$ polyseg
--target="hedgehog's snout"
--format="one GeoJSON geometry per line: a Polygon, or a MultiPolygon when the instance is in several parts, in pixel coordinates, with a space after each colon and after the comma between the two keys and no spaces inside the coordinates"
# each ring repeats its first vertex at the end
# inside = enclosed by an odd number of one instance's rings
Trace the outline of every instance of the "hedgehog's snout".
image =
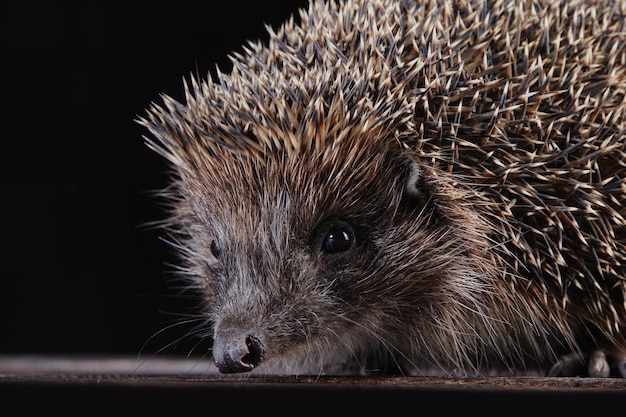
{"type": "Polygon", "coordinates": [[[213,345],[213,355],[215,363],[221,373],[241,373],[251,371],[263,361],[265,353],[265,349],[259,338],[247,332],[242,332],[230,330],[228,331],[216,332],[213,345]]]}

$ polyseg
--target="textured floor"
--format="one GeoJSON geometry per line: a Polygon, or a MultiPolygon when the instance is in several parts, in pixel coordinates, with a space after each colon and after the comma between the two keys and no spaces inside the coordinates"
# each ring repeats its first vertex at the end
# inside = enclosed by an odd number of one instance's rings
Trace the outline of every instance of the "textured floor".
{"type": "Polygon", "coordinates": [[[0,402],[8,406],[14,403],[24,411],[45,411],[58,410],[77,415],[109,414],[122,409],[131,412],[165,412],[170,416],[187,409],[204,411],[202,415],[216,415],[218,410],[238,410],[250,415],[264,410],[279,414],[299,414],[304,411],[324,414],[335,409],[362,413],[412,409],[418,415],[435,410],[451,412],[480,411],[481,415],[497,414],[508,408],[529,413],[542,412],[588,412],[622,415],[626,405],[626,383],[624,379],[509,377],[467,378],[396,377],[263,377],[246,375],[224,376],[217,374],[211,361],[194,359],[53,357],[39,356],[0,356],[0,402]]]}

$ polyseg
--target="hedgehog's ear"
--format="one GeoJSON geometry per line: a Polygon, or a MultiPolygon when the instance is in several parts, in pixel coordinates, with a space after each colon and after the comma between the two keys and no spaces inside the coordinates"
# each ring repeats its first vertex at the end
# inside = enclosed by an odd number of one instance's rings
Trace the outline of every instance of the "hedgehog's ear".
{"type": "Polygon", "coordinates": [[[404,192],[409,204],[416,205],[422,207],[426,204],[429,199],[428,187],[426,186],[425,177],[426,173],[425,168],[420,165],[416,158],[410,156],[406,156],[405,161],[405,167],[402,174],[405,176],[404,188],[404,192]]]}
{"type": "Polygon", "coordinates": [[[408,196],[415,198],[419,198],[420,194],[420,184],[423,175],[422,168],[413,160],[408,161],[407,177],[405,185],[405,191],[408,196]]]}

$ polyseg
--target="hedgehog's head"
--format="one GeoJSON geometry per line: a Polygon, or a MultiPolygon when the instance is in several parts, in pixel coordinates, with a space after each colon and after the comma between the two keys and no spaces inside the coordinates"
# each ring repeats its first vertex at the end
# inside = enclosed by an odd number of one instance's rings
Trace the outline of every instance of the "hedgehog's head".
{"type": "MultiPolygon", "coordinates": [[[[334,364],[351,356],[379,351],[383,345],[392,353],[410,343],[429,344],[454,319],[456,327],[473,327],[467,311],[480,311],[479,295],[494,267],[487,253],[487,228],[468,200],[472,193],[432,166],[406,144],[417,139],[413,123],[416,102],[421,98],[416,79],[419,66],[404,66],[395,59],[402,39],[384,31],[332,43],[322,34],[305,36],[298,32],[307,28],[294,27],[273,36],[268,48],[253,44],[248,54],[237,58],[232,74],[188,86],[185,105],[166,98],[164,107],[154,105],[144,123],[156,138],[149,145],[171,162],[176,171],[175,191],[176,209],[171,225],[184,237],[182,253],[190,276],[206,291],[208,319],[214,325],[214,357],[221,372],[247,372],[266,359],[293,357],[313,368],[326,365],[332,351],[334,364]],[[368,66],[359,66],[363,53],[370,57],[368,66]]],[[[365,27],[381,17],[369,9],[345,21],[365,27]]]]}
{"type": "MultiPolygon", "coordinates": [[[[386,344],[391,353],[410,340],[442,331],[439,314],[455,315],[449,304],[454,302],[461,310],[455,320],[467,320],[466,310],[476,307],[490,267],[485,225],[469,203],[470,192],[427,163],[399,137],[411,134],[410,103],[373,101],[365,106],[339,102],[341,96],[314,97],[308,102],[301,101],[292,109],[279,99],[263,108],[267,116],[232,108],[216,113],[213,99],[204,100],[197,90],[186,106],[167,101],[167,109],[153,108],[148,126],[159,141],[150,144],[171,161],[177,172],[175,187],[176,212],[171,224],[184,237],[182,255],[195,284],[205,289],[207,319],[214,325],[213,355],[221,372],[246,372],[267,359],[292,357],[307,362],[308,369],[321,369],[333,352],[332,362],[340,362],[352,355],[368,354],[386,344]],[[412,322],[411,331],[404,330],[406,321],[412,322]]],[[[227,87],[206,87],[222,97],[227,87]]],[[[234,105],[244,98],[229,97],[234,105]]]]}

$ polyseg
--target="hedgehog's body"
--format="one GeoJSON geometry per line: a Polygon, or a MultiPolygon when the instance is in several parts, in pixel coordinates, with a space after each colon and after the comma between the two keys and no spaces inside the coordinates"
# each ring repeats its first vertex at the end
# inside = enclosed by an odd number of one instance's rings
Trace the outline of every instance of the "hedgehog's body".
{"type": "Polygon", "coordinates": [[[158,140],[150,143],[178,169],[171,195],[174,211],[168,226],[178,234],[186,272],[206,297],[207,323],[214,328],[213,356],[222,372],[258,370],[309,373],[395,369],[414,374],[435,368],[447,373],[516,372],[557,363],[552,373],[564,375],[576,360],[556,361],[563,355],[588,361],[592,375],[608,375],[607,364],[616,364],[613,373],[625,375],[626,339],[626,1],[365,1],[349,0],[339,5],[314,3],[297,24],[292,21],[272,35],[268,45],[255,44],[234,59],[233,73],[188,88],[186,106],[166,99],[165,108],[154,107],[145,123],[158,140]]]}

